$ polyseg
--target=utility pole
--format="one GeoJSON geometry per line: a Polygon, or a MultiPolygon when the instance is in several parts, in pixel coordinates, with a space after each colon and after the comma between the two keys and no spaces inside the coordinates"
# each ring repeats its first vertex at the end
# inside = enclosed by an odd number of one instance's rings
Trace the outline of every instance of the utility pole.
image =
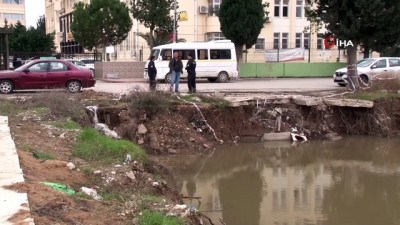
{"type": "Polygon", "coordinates": [[[177,30],[176,26],[177,28],[177,5],[176,0],[174,0],[174,14],[173,29],[173,43],[176,43],[177,37],[176,33],[177,30]]]}

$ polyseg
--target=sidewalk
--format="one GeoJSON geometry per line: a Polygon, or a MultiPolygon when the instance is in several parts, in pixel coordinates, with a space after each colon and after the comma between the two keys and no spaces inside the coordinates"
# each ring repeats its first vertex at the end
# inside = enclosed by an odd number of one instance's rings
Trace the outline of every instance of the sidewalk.
{"type": "Polygon", "coordinates": [[[8,189],[7,186],[24,181],[23,173],[20,167],[19,160],[14,142],[11,137],[8,121],[8,117],[0,116],[0,224],[5,225],[34,225],[33,219],[31,218],[28,200],[27,193],[21,193],[8,189]]]}
{"type": "Polygon", "coordinates": [[[138,83],[149,82],[143,78],[134,78],[126,79],[122,78],[124,79],[97,79],[97,81],[101,81],[109,83],[138,83]]]}

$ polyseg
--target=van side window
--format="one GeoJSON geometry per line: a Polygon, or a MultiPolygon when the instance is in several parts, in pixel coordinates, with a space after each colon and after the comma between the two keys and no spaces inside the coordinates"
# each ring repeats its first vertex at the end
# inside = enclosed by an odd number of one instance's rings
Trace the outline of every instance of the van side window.
{"type": "Polygon", "coordinates": [[[197,50],[197,60],[208,60],[208,50],[206,49],[201,49],[197,50]]]}
{"type": "Polygon", "coordinates": [[[210,55],[212,60],[215,59],[213,60],[226,59],[231,59],[231,50],[229,49],[212,49],[210,51],[210,55]]]}
{"type": "Polygon", "coordinates": [[[172,57],[172,50],[170,49],[163,49],[161,52],[162,60],[170,60],[172,57]]]}
{"type": "Polygon", "coordinates": [[[195,55],[195,51],[194,49],[190,49],[180,50],[176,49],[178,50],[174,50],[174,52],[178,52],[179,58],[184,60],[188,59],[188,55],[191,54],[192,54],[193,58],[195,55]]]}
{"type": "Polygon", "coordinates": [[[392,67],[396,67],[400,66],[400,59],[389,59],[389,66],[392,67]]]}
{"type": "Polygon", "coordinates": [[[376,68],[385,68],[387,65],[386,59],[381,59],[383,60],[380,60],[376,62],[375,62],[374,66],[375,64],[376,68]]]}

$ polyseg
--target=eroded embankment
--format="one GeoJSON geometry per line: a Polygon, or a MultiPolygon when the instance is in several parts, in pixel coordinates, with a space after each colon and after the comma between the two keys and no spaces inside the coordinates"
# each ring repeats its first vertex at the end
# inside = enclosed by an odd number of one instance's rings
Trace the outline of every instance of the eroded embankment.
{"type": "Polygon", "coordinates": [[[133,113],[129,105],[124,104],[99,108],[99,120],[115,128],[121,136],[141,145],[150,153],[158,154],[196,151],[209,148],[213,144],[219,143],[219,138],[225,142],[239,142],[260,141],[264,133],[281,132],[289,132],[291,128],[296,128],[307,136],[309,140],[318,139],[333,138],[338,135],[371,135],[390,136],[399,135],[400,123],[400,100],[396,98],[384,99],[375,102],[356,100],[314,98],[301,96],[288,96],[271,96],[265,99],[249,99],[235,103],[236,106],[229,106],[218,104],[207,104],[198,99],[196,103],[201,112],[189,101],[174,104],[161,111],[143,109],[133,113]]]}

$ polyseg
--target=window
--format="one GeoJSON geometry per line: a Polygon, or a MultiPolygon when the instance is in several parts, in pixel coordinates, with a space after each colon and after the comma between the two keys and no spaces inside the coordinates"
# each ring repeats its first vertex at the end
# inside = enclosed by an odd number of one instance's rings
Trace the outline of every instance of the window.
{"type": "Polygon", "coordinates": [[[389,59],[389,66],[392,67],[396,67],[400,66],[400,59],[389,59]]]}
{"type": "Polygon", "coordinates": [[[282,49],[287,49],[288,47],[288,33],[282,33],[282,49]]]}
{"type": "Polygon", "coordinates": [[[29,67],[29,70],[32,72],[45,72],[47,71],[48,63],[46,62],[40,62],[42,63],[37,63],[29,67]]]}
{"type": "Polygon", "coordinates": [[[296,17],[300,18],[303,17],[303,0],[297,0],[296,3],[296,17]]]}
{"type": "Polygon", "coordinates": [[[374,68],[385,68],[387,65],[386,59],[381,59],[383,60],[380,60],[375,63],[374,62],[374,66],[377,66],[374,68]]]}
{"type": "Polygon", "coordinates": [[[211,33],[206,33],[206,41],[221,40],[222,40],[226,39],[222,33],[223,32],[209,32],[211,33]]]}
{"type": "Polygon", "coordinates": [[[231,50],[229,49],[211,49],[210,52],[210,56],[211,60],[227,59],[231,59],[231,50]]]}
{"type": "Polygon", "coordinates": [[[288,13],[289,9],[287,8],[289,8],[288,3],[289,5],[289,0],[283,0],[282,11],[282,17],[288,17],[288,13]]]}
{"type": "Polygon", "coordinates": [[[280,38],[280,33],[274,33],[274,37],[273,46],[274,49],[279,49],[280,45],[279,46],[280,38]]]}
{"type": "Polygon", "coordinates": [[[265,40],[264,38],[261,38],[257,39],[257,41],[255,45],[255,49],[258,50],[264,50],[265,48],[265,40]]]}
{"type": "Polygon", "coordinates": [[[323,34],[318,34],[317,43],[317,49],[324,49],[323,45],[324,46],[323,42],[324,44],[324,39],[322,37],[323,34]]]}
{"type": "Polygon", "coordinates": [[[163,49],[161,52],[162,61],[163,60],[170,60],[172,57],[172,53],[171,49],[163,49]]]}
{"type": "Polygon", "coordinates": [[[198,50],[197,51],[197,59],[200,60],[208,60],[208,50],[204,49],[200,49],[198,50]]]}
{"type": "Polygon", "coordinates": [[[280,0],[275,0],[274,12],[274,16],[276,17],[280,17],[280,0]]]}
{"type": "Polygon", "coordinates": [[[219,12],[221,2],[223,1],[221,0],[209,0],[209,15],[212,16],[217,16],[219,12]]]}
{"type": "Polygon", "coordinates": [[[309,33],[305,33],[304,36],[303,43],[304,41],[304,48],[307,49],[311,46],[309,46],[310,44],[309,37],[310,37],[309,33]]]}
{"type": "Polygon", "coordinates": [[[188,59],[188,55],[191,54],[192,54],[193,57],[195,57],[195,51],[194,49],[192,50],[173,50],[174,54],[176,52],[178,52],[179,58],[184,59],[188,59]]]}
{"type": "Polygon", "coordinates": [[[68,69],[67,65],[63,64],[65,63],[57,62],[51,62],[50,65],[50,71],[52,72],[67,71],[68,69]]]}
{"type": "Polygon", "coordinates": [[[7,4],[24,4],[24,0],[2,0],[2,3],[7,4]]]}
{"type": "Polygon", "coordinates": [[[3,19],[12,20],[23,20],[24,18],[24,14],[12,13],[3,13],[3,19]]]}
{"type": "Polygon", "coordinates": [[[302,33],[296,33],[295,47],[297,48],[301,48],[302,46],[302,33]]]}

